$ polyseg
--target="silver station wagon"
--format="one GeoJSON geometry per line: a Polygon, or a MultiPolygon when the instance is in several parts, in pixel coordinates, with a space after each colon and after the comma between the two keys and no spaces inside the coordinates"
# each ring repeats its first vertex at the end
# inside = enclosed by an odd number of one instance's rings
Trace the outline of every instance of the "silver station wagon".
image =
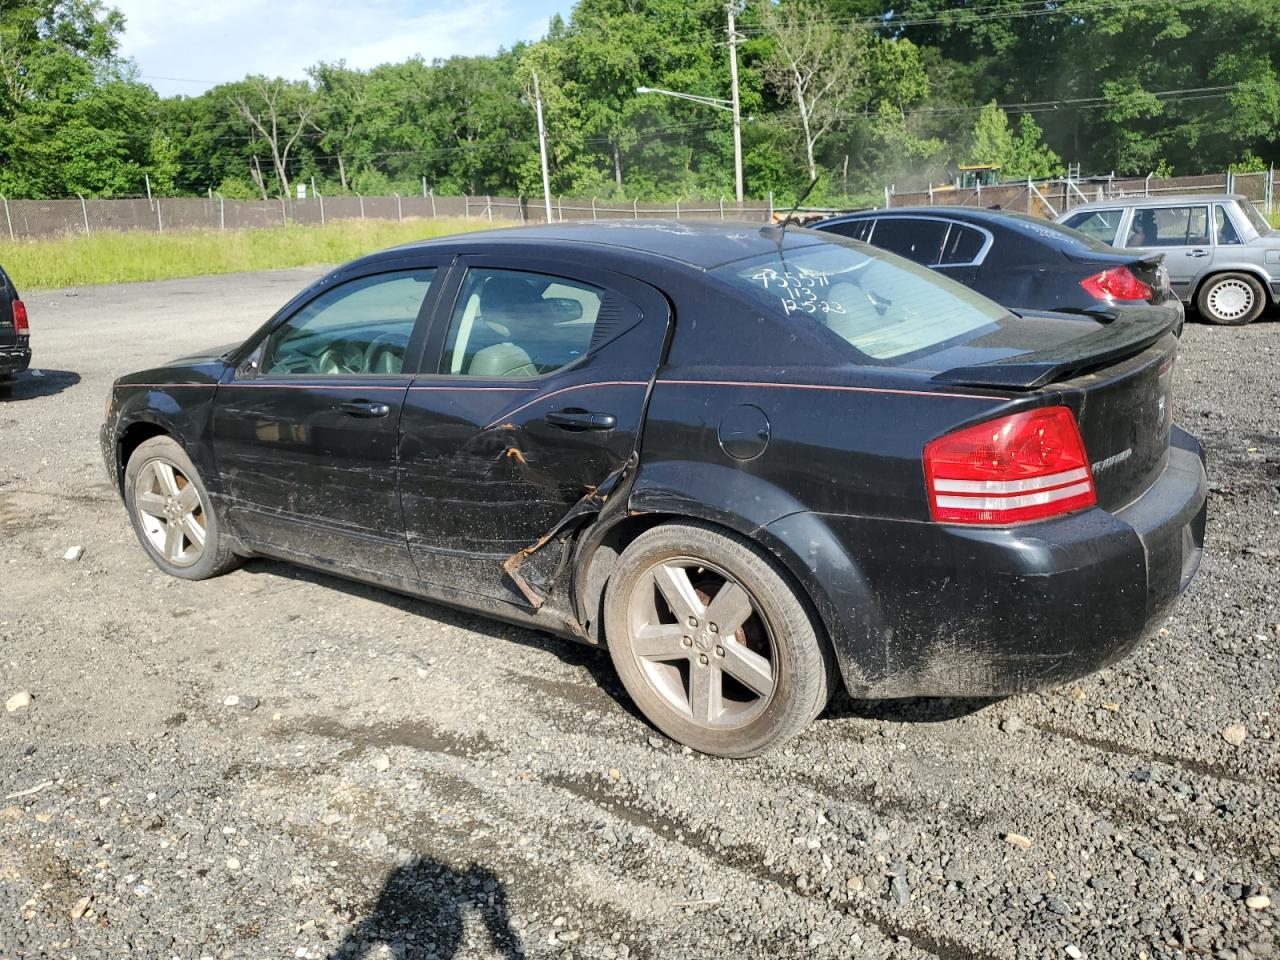
{"type": "Polygon", "coordinates": [[[1232,194],[1125,198],[1099,201],[1075,207],[1058,218],[1058,222],[1115,247],[1163,253],[1173,289],[1187,304],[1194,304],[1203,318],[1217,324],[1244,325],[1256,319],[1268,305],[1280,303],[1280,232],[1274,231],[1246,197],[1232,194]]]}

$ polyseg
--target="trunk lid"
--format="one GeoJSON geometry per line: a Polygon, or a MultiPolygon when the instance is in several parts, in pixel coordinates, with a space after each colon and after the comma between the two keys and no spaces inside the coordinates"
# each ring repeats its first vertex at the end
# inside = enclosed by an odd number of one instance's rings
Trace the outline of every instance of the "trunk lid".
{"type": "Polygon", "coordinates": [[[1169,320],[1149,317],[1145,310],[1130,312],[1118,320],[1074,340],[1035,352],[974,366],[952,369],[934,377],[936,381],[969,386],[999,387],[1007,390],[1040,394],[1050,403],[1063,403],[1075,413],[1093,473],[1099,506],[1114,511],[1133,501],[1153,484],[1167,463],[1173,407],[1172,390],[1178,343],[1169,320]]]}
{"type": "Polygon", "coordinates": [[[1173,381],[1178,345],[1178,339],[1170,334],[1133,357],[1054,386],[1061,393],[1063,402],[1074,411],[1090,461],[1099,505],[1107,510],[1119,510],[1143,494],[1157,479],[1167,464],[1173,415],[1173,381]]]}

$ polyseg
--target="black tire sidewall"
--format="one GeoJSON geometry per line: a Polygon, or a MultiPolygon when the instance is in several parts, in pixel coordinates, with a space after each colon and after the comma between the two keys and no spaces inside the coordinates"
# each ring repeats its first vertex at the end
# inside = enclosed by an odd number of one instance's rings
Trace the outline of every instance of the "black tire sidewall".
{"type": "Polygon", "coordinates": [[[753,545],[710,528],[683,524],[665,524],[641,536],[624,552],[610,578],[605,598],[605,633],[612,660],[625,688],[646,717],[668,737],[703,753],[734,758],[754,756],[800,732],[828,702],[830,673],[823,644],[809,611],[792,586],[753,545]],[[769,704],[760,715],[742,727],[716,730],[694,723],[669,706],[650,686],[627,641],[627,611],[638,577],[658,562],[692,555],[726,570],[750,592],[773,638],[777,686],[769,704]]]}
{"type": "Polygon", "coordinates": [[[221,526],[204,483],[193,463],[179,444],[169,437],[155,437],[140,444],[131,455],[125,470],[123,490],[126,508],[136,536],[152,561],[165,573],[178,578],[192,580],[206,579],[221,572],[226,562],[221,526]],[[141,524],[135,500],[135,488],[138,475],[146,464],[157,459],[163,459],[177,466],[196,488],[201,499],[206,529],[206,547],[197,563],[185,567],[172,564],[151,544],[141,524]]]}
{"type": "Polygon", "coordinates": [[[1223,326],[1243,326],[1249,324],[1260,316],[1267,306],[1267,293],[1258,279],[1250,274],[1233,272],[1215,275],[1204,282],[1197,297],[1197,308],[1202,318],[1213,324],[1223,326]],[[1251,311],[1239,318],[1229,319],[1222,319],[1214,315],[1207,305],[1210,292],[1218,285],[1231,280],[1241,281],[1249,285],[1255,296],[1255,305],[1251,311]]]}

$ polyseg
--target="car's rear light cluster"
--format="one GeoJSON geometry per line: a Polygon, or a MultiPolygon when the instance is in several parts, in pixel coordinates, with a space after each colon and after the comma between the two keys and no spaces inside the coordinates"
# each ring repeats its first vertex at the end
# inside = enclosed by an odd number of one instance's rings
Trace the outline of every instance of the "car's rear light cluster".
{"type": "Polygon", "coordinates": [[[14,300],[12,304],[12,318],[15,331],[18,336],[29,336],[29,324],[27,312],[23,301],[19,300],[14,300]]]}
{"type": "Polygon", "coordinates": [[[1083,289],[1092,296],[1098,299],[1129,301],[1150,300],[1153,296],[1153,290],[1149,285],[1142,281],[1127,267],[1121,266],[1088,277],[1079,282],[1083,289]]]}
{"type": "Polygon", "coordinates": [[[924,450],[924,466],[932,518],[936,521],[957,524],[999,525],[1045,519],[1096,505],[1096,493],[1089,462],[1073,412],[1066,407],[1056,406],[1019,413],[961,429],[930,442],[924,450]]]}

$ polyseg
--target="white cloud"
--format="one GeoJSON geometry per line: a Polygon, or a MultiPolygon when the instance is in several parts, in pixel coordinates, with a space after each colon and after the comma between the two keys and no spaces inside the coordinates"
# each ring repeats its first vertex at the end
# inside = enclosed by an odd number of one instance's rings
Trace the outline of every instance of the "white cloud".
{"type": "Polygon", "coordinates": [[[175,3],[164,0],[109,0],[128,18],[121,51],[136,62],[143,77],[162,94],[197,94],[213,83],[235,80],[253,72],[301,79],[307,67],[321,61],[345,60],[351,67],[366,68],[419,55],[427,58],[490,53],[521,40],[539,39],[555,11],[567,11],[568,0],[379,0],[357,4],[333,0],[220,0],[210,3],[175,3]]]}

